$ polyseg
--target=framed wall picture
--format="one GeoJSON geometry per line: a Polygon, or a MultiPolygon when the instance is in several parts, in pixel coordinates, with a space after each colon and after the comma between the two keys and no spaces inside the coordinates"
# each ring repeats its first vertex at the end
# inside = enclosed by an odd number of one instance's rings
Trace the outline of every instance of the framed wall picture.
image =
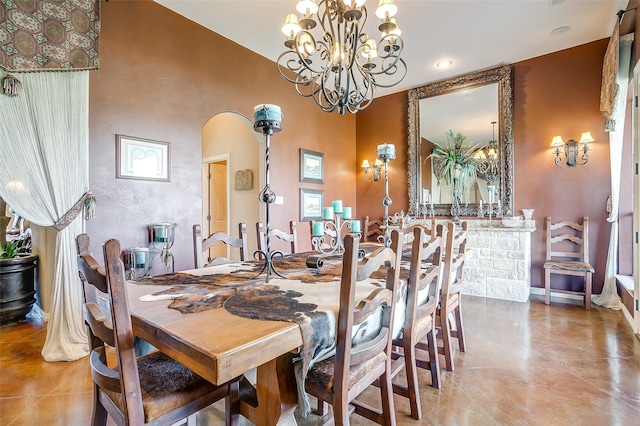
{"type": "Polygon", "coordinates": [[[300,220],[301,222],[310,220],[321,219],[321,214],[324,196],[324,191],[311,189],[301,188],[300,191],[300,220]]]}
{"type": "Polygon", "coordinates": [[[170,182],[170,143],[157,141],[122,135],[117,134],[116,139],[116,178],[147,180],[162,181],[170,182]]]}
{"type": "Polygon", "coordinates": [[[319,152],[312,151],[300,148],[300,182],[317,183],[324,183],[324,154],[319,152]]]}

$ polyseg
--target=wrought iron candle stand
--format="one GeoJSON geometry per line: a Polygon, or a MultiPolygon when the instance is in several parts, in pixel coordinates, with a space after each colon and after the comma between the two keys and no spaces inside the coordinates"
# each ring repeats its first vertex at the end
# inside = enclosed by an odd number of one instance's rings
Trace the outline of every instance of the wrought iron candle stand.
{"type": "Polygon", "coordinates": [[[160,252],[160,260],[165,266],[165,273],[174,272],[174,259],[170,250],[174,243],[176,223],[172,223],[162,222],[164,223],[159,223],[148,225],[149,239],[155,252],[160,252]]]}
{"type": "Polygon", "coordinates": [[[255,259],[264,259],[264,264],[261,270],[257,275],[266,274],[266,283],[270,281],[271,273],[284,278],[275,268],[273,263],[273,259],[278,256],[282,258],[284,254],[280,251],[271,251],[270,244],[271,236],[269,206],[276,201],[276,194],[270,187],[270,138],[272,134],[282,130],[281,123],[282,114],[279,107],[272,105],[259,105],[254,108],[254,131],[263,133],[265,137],[265,186],[258,195],[260,202],[265,203],[265,225],[266,245],[265,250],[259,250],[253,253],[255,259]]]}
{"type": "Polygon", "coordinates": [[[388,211],[392,201],[389,195],[388,182],[388,162],[396,158],[396,150],[394,145],[385,143],[377,146],[377,158],[384,163],[384,172],[385,194],[382,200],[384,210],[385,232],[383,242],[385,247],[389,247],[391,243],[391,235],[389,225],[389,216],[388,211]]]}
{"type": "Polygon", "coordinates": [[[342,212],[338,213],[334,213],[334,219],[330,220],[324,220],[320,222],[313,222],[322,224],[322,230],[312,230],[312,234],[311,242],[313,249],[323,254],[342,254],[345,248],[341,236],[344,228],[347,227],[349,233],[356,235],[361,238],[361,233],[359,229],[352,229],[355,221],[348,218],[344,220],[342,212]],[[329,237],[327,242],[326,236],[329,237]]]}

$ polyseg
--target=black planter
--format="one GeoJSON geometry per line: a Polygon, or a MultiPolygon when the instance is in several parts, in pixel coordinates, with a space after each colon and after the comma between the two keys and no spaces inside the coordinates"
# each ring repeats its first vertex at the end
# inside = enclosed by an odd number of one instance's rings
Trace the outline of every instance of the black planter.
{"type": "Polygon", "coordinates": [[[0,323],[5,324],[16,322],[24,319],[31,309],[36,300],[35,297],[35,274],[39,256],[30,254],[21,254],[12,259],[0,259],[0,323]]]}

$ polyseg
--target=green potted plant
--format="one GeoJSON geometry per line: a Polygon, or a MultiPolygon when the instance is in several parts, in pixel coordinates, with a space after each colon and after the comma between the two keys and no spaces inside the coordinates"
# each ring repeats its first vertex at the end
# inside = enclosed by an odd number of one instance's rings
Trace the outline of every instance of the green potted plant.
{"type": "MultiPolygon", "coordinates": [[[[38,256],[26,251],[29,245],[28,239],[19,239],[17,240],[9,241],[4,244],[0,243],[0,323],[5,324],[15,322],[24,319],[36,301],[35,296],[35,284],[38,256]]],[[[5,231],[2,229],[3,236],[5,231]]]]}
{"type": "Polygon", "coordinates": [[[467,137],[450,129],[447,133],[447,138],[446,145],[433,142],[436,146],[431,154],[427,159],[434,158],[434,172],[438,180],[444,179],[446,183],[450,186],[453,192],[455,182],[468,201],[470,188],[477,177],[477,166],[474,156],[480,145],[474,145],[469,141],[467,137]],[[457,177],[457,182],[453,180],[457,177]]]}

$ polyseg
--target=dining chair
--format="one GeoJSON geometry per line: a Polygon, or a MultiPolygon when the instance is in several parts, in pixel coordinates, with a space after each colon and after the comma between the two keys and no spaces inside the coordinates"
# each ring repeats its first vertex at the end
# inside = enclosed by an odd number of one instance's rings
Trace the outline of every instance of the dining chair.
{"type": "Polygon", "coordinates": [[[569,221],[563,221],[552,223],[551,217],[546,217],[546,259],[543,265],[545,272],[545,304],[549,305],[551,291],[573,294],[579,294],[584,296],[584,305],[587,310],[591,309],[592,274],[596,271],[589,262],[589,236],[588,227],[589,219],[585,215],[581,223],[569,221]],[[582,277],[584,281],[583,289],[578,291],[568,290],[551,289],[551,274],[569,275],[582,277]]]}
{"type": "Polygon", "coordinates": [[[395,415],[391,377],[391,343],[400,267],[401,231],[393,230],[391,247],[381,247],[361,262],[358,262],[359,238],[349,233],[344,240],[345,248],[340,289],[340,306],[337,321],[336,354],[328,359],[316,363],[310,368],[305,383],[305,389],[307,393],[333,406],[333,420],[336,425],[349,425],[349,416],[353,412],[379,424],[391,425],[395,424],[395,415]],[[378,308],[382,309],[381,329],[377,335],[370,340],[352,346],[352,338],[353,328],[365,323],[378,308]],[[357,282],[365,280],[384,267],[385,286],[374,290],[366,299],[355,305],[355,293],[357,282]],[[374,408],[356,400],[357,395],[379,380],[382,409],[374,408]]]}
{"type": "MultiPolygon", "coordinates": [[[[270,229],[271,238],[276,238],[290,244],[290,254],[298,253],[297,226],[296,221],[289,221],[289,233],[279,229],[270,229]]],[[[259,251],[266,251],[266,233],[264,224],[261,222],[256,223],[257,245],[259,251]]]]}
{"type": "Polygon", "coordinates": [[[379,237],[384,236],[384,232],[381,228],[384,224],[384,220],[382,219],[371,220],[369,216],[365,216],[363,223],[363,242],[379,242],[379,237]]]}
{"type": "Polygon", "coordinates": [[[461,298],[463,271],[464,263],[469,254],[466,250],[468,231],[468,222],[464,221],[460,226],[460,230],[456,232],[456,225],[450,221],[447,225],[446,239],[444,255],[443,277],[439,307],[436,312],[436,323],[439,328],[443,343],[443,347],[438,348],[439,353],[445,356],[446,371],[454,371],[454,366],[452,342],[453,337],[457,339],[460,352],[466,352],[466,347],[462,316],[462,307],[461,298]],[[451,320],[455,321],[455,329],[451,325],[451,320]]]}
{"type": "Polygon", "coordinates": [[[249,255],[246,224],[241,222],[238,226],[239,232],[239,237],[237,238],[222,232],[215,232],[205,239],[202,238],[201,224],[193,224],[193,231],[194,257],[194,266],[196,269],[221,264],[234,262],[234,260],[224,256],[212,257],[207,253],[207,258],[206,263],[203,259],[204,252],[208,252],[213,245],[219,242],[223,243],[230,247],[239,248],[240,252],[240,261],[248,260],[249,255]]]}
{"type": "Polygon", "coordinates": [[[124,265],[120,258],[121,252],[120,243],[112,238],[103,245],[105,268],[100,267],[88,249],[88,236],[81,234],[77,238],[79,274],[86,294],[97,294],[104,301],[89,296],[83,305],[83,315],[88,328],[89,343],[91,352],[89,359],[94,387],[92,425],[106,426],[108,416],[118,425],[169,425],[186,418],[189,425],[196,412],[224,398],[225,402],[225,422],[229,425],[237,424],[239,417],[239,400],[238,379],[217,387],[176,361],[158,351],[139,357],[134,354],[134,337],[127,295],[124,265]]]}
{"type": "Polygon", "coordinates": [[[444,240],[441,233],[427,239],[425,229],[417,225],[413,231],[409,277],[407,286],[406,307],[405,321],[400,335],[393,339],[394,348],[402,349],[393,353],[394,361],[392,365],[392,378],[396,376],[403,370],[406,374],[406,386],[396,382],[393,383],[393,392],[409,399],[411,413],[411,417],[418,420],[422,417],[419,390],[418,367],[428,369],[431,374],[431,384],[436,390],[440,388],[439,358],[436,340],[436,311],[438,304],[442,276],[441,271],[442,266],[441,262],[444,240]],[[427,352],[427,358],[418,358],[416,349],[427,352]]]}

